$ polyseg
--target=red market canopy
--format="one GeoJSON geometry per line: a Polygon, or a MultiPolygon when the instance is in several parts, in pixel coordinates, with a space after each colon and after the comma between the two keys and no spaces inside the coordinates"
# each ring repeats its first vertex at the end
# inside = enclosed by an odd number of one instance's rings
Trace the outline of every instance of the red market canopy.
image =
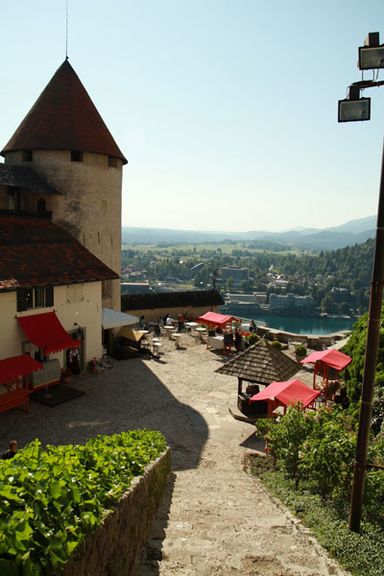
{"type": "Polygon", "coordinates": [[[57,352],[61,350],[73,348],[78,348],[81,344],[80,340],[75,340],[67,333],[54,312],[49,312],[28,316],[18,317],[17,319],[27,338],[47,354],[57,352]]]}
{"type": "Polygon", "coordinates": [[[14,380],[20,376],[25,376],[43,368],[43,365],[27,354],[21,355],[0,360],[0,384],[4,384],[14,380]]]}
{"type": "Polygon", "coordinates": [[[273,382],[260,392],[251,397],[250,401],[269,400],[278,400],[283,406],[293,405],[297,403],[301,403],[305,409],[308,405],[321,393],[310,388],[300,380],[296,379],[283,382],[273,382]]]}
{"type": "Polygon", "coordinates": [[[238,319],[229,315],[225,315],[213,312],[208,312],[203,315],[197,318],[197,322],[208,325],[215,326],[223,326],[232,321],[238,319]]]}
{"type": "Polygon", "coordinates": [[[342,370],[352,362],[352,358],[345,354],[337,350],[333,349],[323,351],[313,352],[299,363],[304,364],[311,363],[315,364],[319,362],[330,368],[340,371],[342,370]]]}

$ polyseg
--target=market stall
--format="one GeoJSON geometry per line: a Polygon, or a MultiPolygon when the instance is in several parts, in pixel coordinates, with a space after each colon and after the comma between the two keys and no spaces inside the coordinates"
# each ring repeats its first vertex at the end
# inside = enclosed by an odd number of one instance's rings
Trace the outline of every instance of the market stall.
{"type": "Polygon", "coordinates": [[[38,349],[39,360],[41,360],[42,364],[41,372],[36,376],[32,375],[30,382],[30,392],[55,384],[59,384],[62,374],[62,368],[57,358],[50,359],[49,354],[65,350],[74,350],[79,348],[81,344],[81,340],[75,339],[67,333],[54,311],[40,314],[16,317],[18,322],[28,340],[34,344],[38,349]]]}
{"type": "Polygon", "coordinates": [[[207,347],[222,350],[230,351],[233,344],[233,328],[232,323],[238,321],[236,317],[213,312],[208,312],[197,318],[197,322],[206,326],[208,330],[207,341],[207,347]]]}
{"type": "Polygon", "coordinates": [[[35,372],[42,370],[43,364],[34,359],[27,354],[20,355],[0,360],[0,413],[23,404],[28,411],[29,401],[28,378],[35,372]]]}
{"type": "Polygon", "coordinates": [[[315,399],[319,396],[320,392],[310,388],[300,380],[296,379],[283,382],[273,382],[266,387],[261,391],[249,398],[251,403],[268,401],[268,417],[275,417],[275,411],[279,406],[283,406],[283,413],[285,414],[288,406],[299,404],[304,408],[313,407],[315,399]]]}
{"type": "Polygon", "coordinates": [[[237,318],[233,316],[229,315],[225,315],[218,313],[212,312],[208,312],[198,318],[195,320],[201,324],[205,324],[206,326],[215,328],[217,327],[224,328],[228,326],[232,327],[232,322],[237,320],[237,318]]]}
{"type": "Polygon", "coordinates": [[[304,364],[314,364],[313,389],[317,388],[316,379],[317,374],[321,374],[323,381],[323,387],[328,388],[331,381],[339,380],[339,373],[352,362],[352,358],[344,353],[334,349],[328,349],[328,350],[313,352],[310,354],[299,363],[304,364]]]}

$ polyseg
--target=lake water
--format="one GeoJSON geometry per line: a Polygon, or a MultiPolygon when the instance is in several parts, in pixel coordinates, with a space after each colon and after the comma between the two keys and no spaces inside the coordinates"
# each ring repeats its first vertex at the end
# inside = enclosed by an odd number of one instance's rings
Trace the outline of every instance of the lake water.
{"type": "Polygon", "coordinates": [[[267,315],[260,314],[252,316],[256,323],[266,324],[268,327],[297,334],[303,334],[322,335],[331,334],[343,330],[351,330],[357,318],[329,317],[300,317],[267,315]]]}

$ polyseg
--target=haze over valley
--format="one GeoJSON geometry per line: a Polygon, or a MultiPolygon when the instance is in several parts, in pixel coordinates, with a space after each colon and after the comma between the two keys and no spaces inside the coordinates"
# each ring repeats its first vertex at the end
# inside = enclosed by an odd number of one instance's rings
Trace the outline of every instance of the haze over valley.
{"type": "Polygon", "coordinates": [[[259,230],[240,232],[181,230],[158,228],[122,227],[122,244],[193,243],[237,241],[244,241],[251,244],[255,247],[270,249],[288,248],[314,251],[329,250],[335,250],[347,246],[362,243],[375,236],[376,216],[372,215],[367,217],[346,222],[338,226],[329,228],[303,228],[278,232],[263,231],[259,230]]]}

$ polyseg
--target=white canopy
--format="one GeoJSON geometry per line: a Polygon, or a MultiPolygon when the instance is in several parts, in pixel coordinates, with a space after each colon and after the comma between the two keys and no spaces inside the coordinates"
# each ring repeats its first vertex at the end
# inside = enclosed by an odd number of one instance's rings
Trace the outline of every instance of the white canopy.
{"type": "Polygon", "coordinates": [[[107,308],[102,308],[102,325],[104,329],[108,329],[137,324],[139,321],[139,317],[127,314],[107,308]]]}

